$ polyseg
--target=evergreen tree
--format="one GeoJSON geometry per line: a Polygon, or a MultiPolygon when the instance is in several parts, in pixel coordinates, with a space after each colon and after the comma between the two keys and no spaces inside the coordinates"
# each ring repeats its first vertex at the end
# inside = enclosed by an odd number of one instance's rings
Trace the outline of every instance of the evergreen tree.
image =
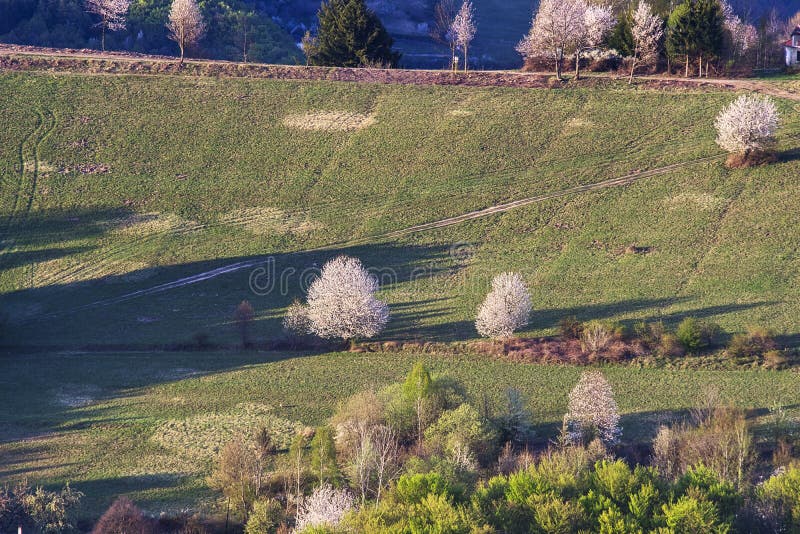
{"type": "Polygon", "coordinates": [[[336,456],[335,445],[331,428],[324,426],[316,429],[315,434],[311,442],[311,468],[317,476],[320,484],[331,483],[338,486],[340,476],[336,460],[336,456]]]}
{"type": "Polygon", "coordinates": [[[691,0],[685,0],[672,11],[668,19],[667,53],[672,57],[681,56],[685,56],[685,75],[688,76],[690,58],[696,53],[696,44],[698,40],[696,22],[693,15],[693,8],[691,0]]]}
{"type": "Polygon", "coordinates": [[[686,62],[685,73],[688,77],[690,63],[694,59],[699,59],[700,75],[703,74],[703,59],[707,62],[714,58],[719,56],[724,46],[724,17],[719,0],[685,0],[671,12],[668,22],[667,50],[671,57],[683,55],[686,62]]]}
{"type": "Polygon", "coordinates": [[[626,12],[620,15],[616,25],[613,28],[607,39],[608,48],[616,50],[623,56],[628,57],[633,55],[635,47],[631,27],[631,16],[630,12],[626,12]]]}
{"type": "Polygon", "coordinates": [[[366,6],[365,0],[329,0],[322,4],[318,13],[319,26],[318,35],[306,52],[310,65],[329,66],[358,67],[378,64],[392,66],[398,63],[400,55],[392,50],[393,41],[376,14],[366,6]]]}

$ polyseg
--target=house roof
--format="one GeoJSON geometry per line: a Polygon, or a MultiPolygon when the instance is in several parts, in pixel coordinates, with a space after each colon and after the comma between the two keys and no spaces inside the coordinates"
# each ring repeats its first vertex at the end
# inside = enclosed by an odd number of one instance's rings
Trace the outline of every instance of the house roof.
{"type": "MultiPolygon", "coordinates": [[[[792,38],[788,39],[785,43],[784,41],[784,46],[789,47],[796,48],[800,48],[800,47],[795,46],[794,47],[792,38]]],[[[799,25],[795,27],[795,28],[790,35],[791,35],[791,37],[798,35],[800,35],[800,25],[799,25]]]]}

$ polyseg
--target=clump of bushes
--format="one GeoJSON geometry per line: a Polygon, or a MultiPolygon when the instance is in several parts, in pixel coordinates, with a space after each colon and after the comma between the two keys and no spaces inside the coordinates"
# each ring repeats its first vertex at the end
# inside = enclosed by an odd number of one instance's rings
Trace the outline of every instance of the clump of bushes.
{"type": "Polygon", "coordinates": [[[707,348],[713,345],[720,331],[719,326],[713,323],[701,321],[693,317],[686,317],[679,324],[676,330],[675,335],[687,351],[694,352],[707,348]]]}
{"type": "Polygon", "coordinates": [[[18,527],[22,527],[24,531],[37,531],[45,533],[54,533],[71,531],[75,528],[73,515],[79,504],[83,494],[67,485],[60,491],[49,491],[39,487],[32,489],[24,480],[12,486],[8,485],[0,488],[0,532],[16,532],[18,527]]]}
{"type": "MultiPolygon", "coordinates": [[[[766,353],[777,350],[777,344],[774,338],[774,334],[771,330],[759,327],[750,327],[746,333],[735,334],[731,339],[726,350],[728,356],[739,363],[743,363],[749,361],[760,360],[766,353]]],[[[776,355],[772,354],[770,359],[775,359],[776,355]]]]}

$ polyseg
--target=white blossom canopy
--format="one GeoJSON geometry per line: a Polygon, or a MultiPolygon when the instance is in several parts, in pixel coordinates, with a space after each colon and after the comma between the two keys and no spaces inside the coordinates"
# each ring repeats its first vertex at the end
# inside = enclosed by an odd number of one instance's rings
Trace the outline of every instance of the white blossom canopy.
{"type": "Polygon", "coordinates": [[[728,106],[717,116],[715,124],[717,131],[717,144],[728,152],[744,154],[749,151],[765,149],[768,144],[772,142],[779,123],[779,118],[776,106],[770,98],[753,95],[742,95],[728,106]]]}
{"type": "Polygon", "coordinates": [[[519,274],[508,272],[497,275],[492,282],[492,289],[479,309],[476,321],[476,329],[480,335],[493,338],[504,338],[509,337],[518,329],[528,324],[531,308],[531,299],[527,287],[519,274]]]}
{"type": "Polygon", "coordinates": [[[340,255],[323,266],[320,277],[313,281],[308,291],[307,306],[307,314],[313,332],[323,338],[340,338],[346,340],[374,337],[382,331],[389,319],[389,312],[387,304],[375,298],[375,293],[378,289],[378,280],[366,271],[358,259],[340,255]]]}

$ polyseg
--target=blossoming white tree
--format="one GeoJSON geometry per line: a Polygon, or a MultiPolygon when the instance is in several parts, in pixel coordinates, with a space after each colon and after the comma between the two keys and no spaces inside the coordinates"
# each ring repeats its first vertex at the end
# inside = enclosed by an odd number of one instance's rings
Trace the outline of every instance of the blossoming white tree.
{"type": "Polygon", "coordinates": [[[476,321],[476,329],[480,335],[493,338],[506,338],[511,336],[513,332],[528,324],[531,308],[531,299],[527,287],[519,274],[509,272],[498,274],[492,281],[492,289],[479,309],[476,321]]]}
{"type": "Polygon", "coordinates": [[[474,19],[474,9],[471,0],[465,0],[454,19],[451,28],[451,33],[456,45],[462,48],[464,55],[464,70],[468,70],[468,48],[476,33],[476,25],[474,19]]]}
{"type": "Polygon", "coordinates": [[[539,8],[533,19],[531,28],[527,36],[517,45],[516,49],[524,58],[535,57],[544,57],[554,60],[556,69],[556,77],[561,80],[562,64],[565,55],[575,50],[584,31],[586,5],[584,0],[541,0],[539,8]]]}
{"type": "Polygon", "coordinates": [[[180,49],[180,63],[183,62],[186,47],[190,46],[198,42],[205,32],[205,24],[201,13],[195,0],[173,0],[170,11],[167,26],[169,33],[169,38],[177,43],[180,49]]]}
{"type": "Polygon", "coordinates": [[[726,0],[721,0],[721,4],[724,21],[724,27],[730,36],[733,55],[738,56],[748,51],[756,42],[758,38],[758,32],[752,24],[745,23],[741,19],[735,12],[730,3],[726,0]]]}
{"type": "Polygon", "coordinates": [[[105,35],[106,31],[115,31],[124,30],[126,26],[126,18],[131,2],[130,0],[86,0],[86,10],[90,13],[100,16],[100,20],[95,26],[101,27],[101,50],[105,51],[105,35]]]}
{"type": "Polygon", "coordinates": [[[746,158],[766,151],[774,140],[779,121],[778,111],[773,101],[768,97],[763,97],[752,95],[742,95],[720,112],[715,121],[717,136],[716,142],[720,147],[734,155],[746,158]]]}
{"type": "Polygon", "coordinates": [[[378,289],[378,280],[366,271],[358,259],[340,255],[323,266],[320,277],[313,281],[308,291],[307,306],[307,315],[313,332],[323,338],[350,340],[373,337],[382,331],[389,319],[389,312],[387,304],[375,298],[375,293],[378,289]]]}
{"type": "Polygon", "coordinates": [[[300,532],[311,527],[336,527],[346,513],[354,508],[354,500],[352,496],[347,490],[334,488],[327,483],[315,489],[311,495],[304,499],[298,511],[296,522],[296,531],[300,532]]]}
{"type": "Polygon", "coordinates": [[[584,50],[589,50],[597,48],[616,23],[616,19],[610,6],[584,4],[584,14],[582,27],[583,31],[578,40],[575,53],[575,73],[576,79],[580,77],[580,63],[581,55],[584,50]]]}
{"type": "Polygon", "coordinates": [[[634,43],[634,51],[631,64],[631,70],[629,83],[632,83],[636,67],[642,65],[646,65],[655,61],[658,57],[659,45],[660,41],[664,34],[663,22],[659,16],[653,13],[651,6],[646,1],[642,0],[633,15],[633,22],[631,30],[634,43]]]}
{"type": "Polygon", "coordinates": [[[606,445],[613,445],[617,443],[621,434],[621,429],[619,425],[620,418],[617,405],[614,399],[612,388],[600,371],[585,371],[569,396],[568,411],[564,418],[564,422],[568,438],[573,442],[580,443],[595,433],[606,445]]]}

